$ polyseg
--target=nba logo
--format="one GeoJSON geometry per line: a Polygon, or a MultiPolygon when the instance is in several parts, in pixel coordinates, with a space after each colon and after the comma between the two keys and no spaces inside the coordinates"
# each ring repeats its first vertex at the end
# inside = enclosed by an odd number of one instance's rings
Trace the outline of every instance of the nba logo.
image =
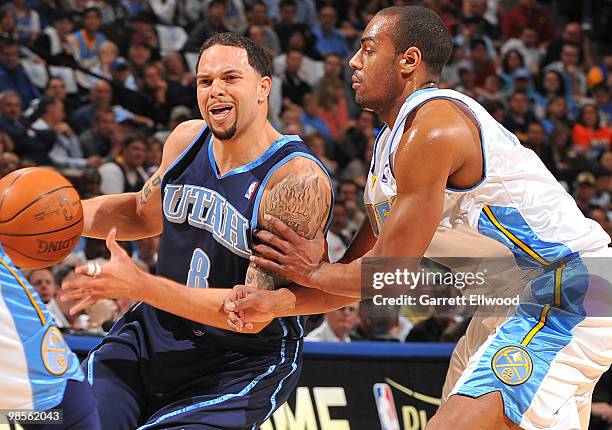
{"type": "Polygon", "coordinates": [[[373,387],[375,400],[381,426],[381,430],[400,430],[398,418],[392,393],[388,384],[384,383],[376,383],[373,387]]]}
{"type": "Polygon", "coordinates": [[[253,181],[249,186],[244,196],[247,200],[250,200],[256,189],[259,183],[258,181],[253,181]]]}

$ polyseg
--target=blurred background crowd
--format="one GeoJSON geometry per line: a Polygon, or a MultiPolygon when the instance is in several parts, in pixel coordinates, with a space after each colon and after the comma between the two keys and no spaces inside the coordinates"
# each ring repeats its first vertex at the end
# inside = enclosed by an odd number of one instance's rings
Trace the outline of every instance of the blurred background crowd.
{"type": "MultiPolygon", "coordinates": [[[[610,233],[612,210],[612,103],[609,95],[612,87],[612,2],[608,0],[558,1],[513,0],[75,0],[0,0],[0,177],[27,165],[53,166],[73,181],[83,199],[103,194],[138,191],[159,165],[165,139],[178,123],[199,116],[195,95],[195,65],[201,43],[215,32],[229,31],[243,34],[263,46],[275,65],[269,119],[281,133],[300,135],[324,164],[333,178],[337,198],[328,238],[330,260],[339,259],[364,217],[362,195],[374,141],[381,124],[373,113],[360,110],[354,101],[348,60],[358,48],[360,36],[372,15],[389,5],[419,4],[433,9],[442,17],[454,37],[454,54],[443,72],[441,87],[457,89],[481,102],[493,116],[539,156],[563,186],[573,195],[580,209],[610,233]]],[[[371,319],[373,304],[365,301],[311,320],[308,340],[346,342],[358,340],[405,341],[455,341],[464,332],[466,321],[458,316],[433,316],[427,319],[408,319],[399,308],[391,308],[371,319]]],[[[61,266],[29,273],[30,279],[62,328],[102,333],[132,304],[128,301],[102,301],[83,314],[71,316],[56,298],[59,286],[75,265],[109,257],[102,240],[82,240],[76,252],[61,266]]],[[[158,238],[122,244],[142,269],[155,272],[158,238]]]]}

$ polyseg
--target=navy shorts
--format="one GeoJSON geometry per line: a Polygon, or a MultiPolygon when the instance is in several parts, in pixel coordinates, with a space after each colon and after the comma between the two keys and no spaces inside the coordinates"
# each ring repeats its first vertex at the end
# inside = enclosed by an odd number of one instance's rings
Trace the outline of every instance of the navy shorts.
{"type": "Polygon", "coordinates": [[[301,367],[302,340],[281,340],[278,352],[252,353],[240,352],[223,347],[210,335],[189,329],[178,333],[154,322],[124,318],[117,323],[99,346],[91,352],[83,364],[83,369],[96,397],[103,430],[218,429],[253,429],[265,421],[275,409],[285,402],[297,383],[301,367]]]}

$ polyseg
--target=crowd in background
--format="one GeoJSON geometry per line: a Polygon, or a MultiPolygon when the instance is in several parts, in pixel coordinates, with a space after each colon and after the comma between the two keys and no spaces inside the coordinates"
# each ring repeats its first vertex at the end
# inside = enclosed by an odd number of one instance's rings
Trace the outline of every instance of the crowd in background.
{"type": "MultiPolygon", "coordinates": [[[[0,0],[0,177],[22,167],[37,165],[54,166],[73,181],[83,199],[105,194],[138,191],[160,164],[164,141],[177,123],[199,117],[195,87],[195,64],[201,43],[214,32],[229,31],[243,34],[263,46],[275,65],[268,118],[281,133],[300,135],[332,175],[337,197],[328,238],[330,260],[338,260],[365,217],[362,196],[376,135],[381,125],[373,113],[360,110],[354,100],[348,61],[359,46],[360,35],[371,17],[383,6],[417,4],[432,8],[443,18],[454,38],[454,52],[443,72],[440,87],[456,89],[480,101],[495,118],[540,156],[546,166],[575,199],[582,212],[611,232],[612,206],[612,101],[612,37],[607,27],[612,5],[605,1],[399,0],[67,0],[0,0]]],[[[365,301],[314,319],[308,339],[346,342],[351,340],[422,341],[456,340],[466,326],[463,318],[434,316],[416,324],[394,307],[372,319],[372,304],[365,301]]],[[[103,331],[132,304],[128,301],[102,301],[84,315],[68,316],[65,305],[56,300],[58,286],[76,264],[109,257],[103,241],[83,239],[76,252],[63,265],[30,273],[29,278],[62,327],[103,331]]],[[[158,238],[123,244],[142,269],[155,272],[158,238]]]]}

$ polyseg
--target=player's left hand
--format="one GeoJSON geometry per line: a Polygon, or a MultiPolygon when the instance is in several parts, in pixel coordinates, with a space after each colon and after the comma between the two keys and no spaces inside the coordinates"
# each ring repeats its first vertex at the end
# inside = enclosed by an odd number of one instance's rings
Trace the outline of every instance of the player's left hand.
{"type": "Polygon", "coordinates": [[[253,323],[269,323],[272,319],[276,317],[276,313],[286,309],[292,309],[295,305],[295,296],[290,290],[283,288],[275,291],[259,289],[244,285],[236,285],[228,295],[224,298],[224,311],[228,317],[227,322],[231,330],[240,331],[244,328],[249,330],[253,328],[253,323]]]}
{"type": "Polygon", "coordinates": [[[137,300],[141,300],[140,296],[144,272],[137,267],[124,249],[120,247],[116,241],[116,229],[113,228],[109,233],[106,240],[107,247],[111,253],[110,261],[101,267],[98,274],[91,276],[87,272],[92,270],[89,265],[84,265],[74,269],[77,276],[63,283],[62,288],[61,301],[78,299],[82,300],[70,308],[70,313],[74,315],[80,311],[85,309],[98,300],[104,298],[116,299],[121,298],[131,298],[137,300]]]}
{"type": "Polygon", "coordinates": [[[326,252],[325,239],[321,231],[318,232],[314,239],[310,240],[301,236],[276,217],[266,214],[263,219],[268,223],[270,230],[259,230],[254,234],[260,243],[253,246],[255,253],[249,260],[261,268],[273,271],[298,284],[307,287],[312,286],[313,276],[323,261],[326,252]]]}

